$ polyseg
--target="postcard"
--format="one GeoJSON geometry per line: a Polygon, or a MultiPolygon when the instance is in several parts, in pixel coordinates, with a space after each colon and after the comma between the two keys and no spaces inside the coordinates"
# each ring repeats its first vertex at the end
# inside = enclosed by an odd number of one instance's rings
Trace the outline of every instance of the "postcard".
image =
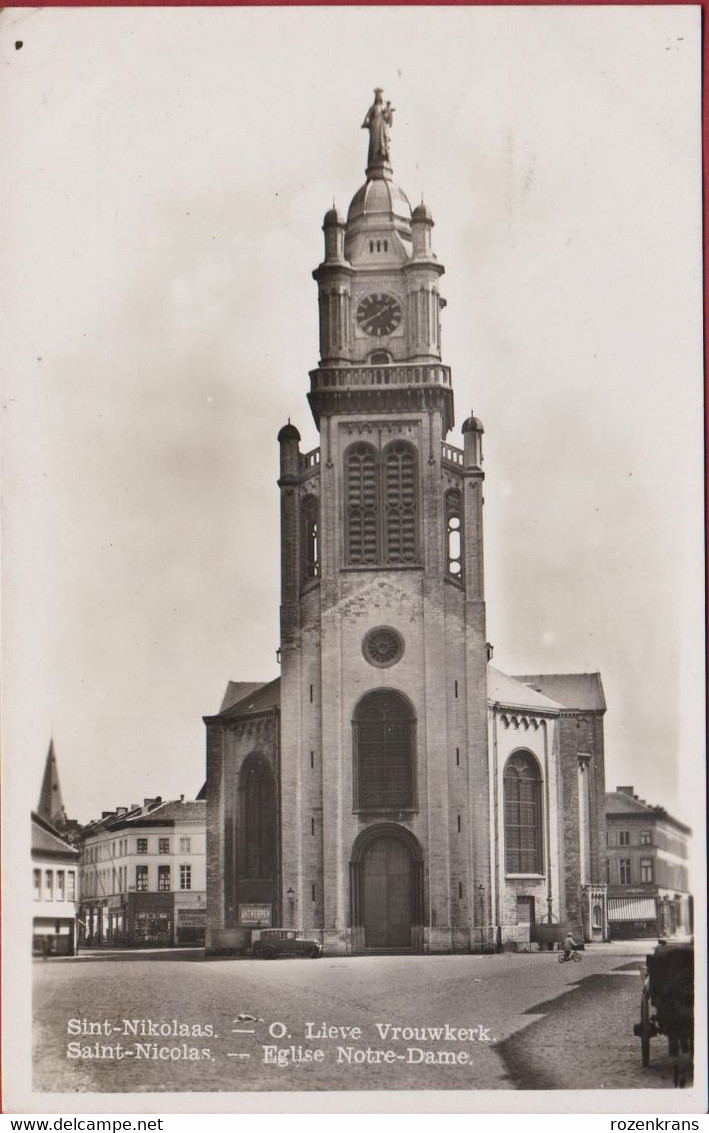
{"type": "Polygon", "coordinates": [[[705,1043],[702,236],[699,6],[6,9],[2,15],[3,277],[7,364],[3,388],[4,832],[6,1107],[10,1112],[368,1112],[703,1112],[705,1043]]]}

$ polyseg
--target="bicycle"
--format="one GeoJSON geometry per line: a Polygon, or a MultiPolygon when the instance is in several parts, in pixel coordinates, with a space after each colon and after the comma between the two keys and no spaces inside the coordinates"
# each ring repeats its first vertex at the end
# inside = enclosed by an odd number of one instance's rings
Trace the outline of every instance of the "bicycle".
{"type": "Polygon", "coordinates": [[[581,953],[577,951],[572,951],[568,958],[562,950],[558,955],[558,962],[560,963],[571,962],[580,963],[582,959],[581,953]]]}

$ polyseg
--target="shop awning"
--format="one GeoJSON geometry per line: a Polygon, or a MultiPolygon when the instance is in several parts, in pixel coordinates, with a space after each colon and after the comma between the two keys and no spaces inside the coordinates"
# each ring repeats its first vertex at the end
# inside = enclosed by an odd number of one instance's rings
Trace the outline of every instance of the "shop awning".
{"type": "Polygon", "coordinates": [[[608,922],[649,921],[655,921],[657,917],[656,907],[654,899],[650,897],[629,897],[625,898],[608,898],[608,922]]]}

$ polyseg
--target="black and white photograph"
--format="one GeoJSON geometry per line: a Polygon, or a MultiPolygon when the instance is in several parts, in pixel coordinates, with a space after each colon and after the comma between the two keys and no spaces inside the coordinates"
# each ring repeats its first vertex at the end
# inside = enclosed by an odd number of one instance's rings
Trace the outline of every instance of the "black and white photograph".
{"type": "Polygon", "coordinates": [[[281,1112],[704,1112],[706,1108],[704,527],[701,58],[700,6],[8,8],[0,15],[3,307],[3,981],[5,1109],[10,1112],[270,1112],[278,1096],[281,1112]]]}

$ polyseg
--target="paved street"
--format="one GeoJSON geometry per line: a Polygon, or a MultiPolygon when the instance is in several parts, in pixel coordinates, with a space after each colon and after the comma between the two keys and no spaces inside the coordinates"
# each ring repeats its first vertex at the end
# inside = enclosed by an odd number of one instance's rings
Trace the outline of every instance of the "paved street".
{"type": "MultiPolygon", "coordinates": [[[[631,1029],[638,1017],[641,983],[637,967],[648,946],[630,943],[587,949],[580,964],[558,964],[556,954],[543,953],[491,956],[398,956],[266,961],[205,959],[201,951],[95,954],[34,963],[35,1086],[38,1090],[120,1092],[361,1089],[671,1088],[675,1072],[664,1038],[653,1039],[651,1068],[640,1067],[640,1046],[631,1029]]],[[[678,1074],[688,1078],[688,1059],[685,1055],[678,1074]]]]}

